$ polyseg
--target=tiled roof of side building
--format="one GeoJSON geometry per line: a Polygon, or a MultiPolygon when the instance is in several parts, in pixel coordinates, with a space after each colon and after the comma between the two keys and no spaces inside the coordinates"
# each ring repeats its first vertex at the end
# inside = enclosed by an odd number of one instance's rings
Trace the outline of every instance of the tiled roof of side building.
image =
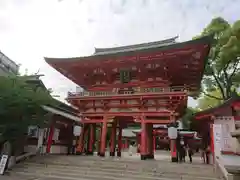
{"type": "Polygon", "coordinates": [[[213,113],[221,108],[223,108],[231,105],[232,103],[240,101],[240,96],[235,93],[234,93],[232,97],[227,100],[223,103],[215,107],[211,108],[195,113],[195,117],[204,115],[213,113]]]}

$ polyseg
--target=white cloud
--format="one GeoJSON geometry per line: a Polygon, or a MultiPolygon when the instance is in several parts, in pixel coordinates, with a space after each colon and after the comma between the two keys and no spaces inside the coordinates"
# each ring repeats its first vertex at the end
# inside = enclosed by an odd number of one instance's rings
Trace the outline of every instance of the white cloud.
{"type": "MultiPolygon", "coordinates": [[[[75,85],[46,64],[43,58],[44,56],[57,57],[66,57],[86,55],[92,53],[94,47],[108,47],[146,42],[159,40],[177,35],[180,35],[180,40],[187,40],[199,33],[213,17],[222,16],[232,22],[240,17],[240,11],[236,8],[240,6],[240,2],[233,0],[230,2],[227,0],[197,0],[195,1],[189,0],[107,0],[41,0],[0,0],[0,49],[13,60],[22,64],[22,72],[27,67],[31,73],[40,70],[45,76],[43,79],[48,88],[52,88],[56,94],[60,95],[62,99],[66,96],[67,90],[75,90],[75,85]]],[[[191,100],[190,103],[193,107],[195,102],[191,100]]]]}

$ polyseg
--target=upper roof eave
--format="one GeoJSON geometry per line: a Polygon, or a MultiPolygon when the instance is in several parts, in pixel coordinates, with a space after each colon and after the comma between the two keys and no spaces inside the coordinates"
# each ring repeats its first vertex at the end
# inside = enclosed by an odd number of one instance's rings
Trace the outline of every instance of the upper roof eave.
{"type": "Polygon", "coordinates": [[[150,51],[161,50],[165,50],[179,48],[183,46],[201,43],[209,44],[210,45],[212,41],[212,36],[205,36],[203,37],[198,39],[182,42],[159,47],[149,48],[140,49],[138,50],[132,49],[128,51],[115,52],[111,52],[98,54],[93,54],[89,56],[78,57],[66,58],[54,58],[44,57],[45,61],[50,64],[52,63],[65,62],[76,62],[83,61],[88,60],[86,61],[92,60],[96,60],[96,58],[104,59],[103,57],[109,56],[113,57],[118,56],[123,56],[130,55],[134,53],[148,52],[150,51]]]}

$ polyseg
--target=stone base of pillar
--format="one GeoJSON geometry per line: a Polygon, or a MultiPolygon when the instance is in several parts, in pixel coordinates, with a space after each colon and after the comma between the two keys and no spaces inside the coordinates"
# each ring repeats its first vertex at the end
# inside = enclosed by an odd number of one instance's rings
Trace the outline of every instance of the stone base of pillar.
{"type": "Polygon", "coordinates": [[[82,152],[76,152],[76,155],[82,155],[82,152]]]}
{"type": "Polygon", "coordinates": [[[121,157],[121,152],[117,152],[117,156],[120,157],[121,157]]]}
{"type": "Polygon", "coordinates": [[[176,157],[171,157],[171,161],[174,162],[178,162],[178,158],[176,157]]]}
{"type": "Polygon", "coordinates": [[[110,156],[114,157],[115,156],[115,152],[110,152],[110,156]]]}
{"type": "Polygon", "coordinates": [[[146,160],[148,157],[148,155],[141,155],[141,160],[146,160]]]}
{"type": "Polygon", "coordinates": [[[88,151],[87,150],[86,155],[92,155],[95,154],[91,151],[88,151]]]}
{"type": "Polygon", "coordinates": [[[105,153],[103,153],[99,152],[99,156],[101,157],[105,157],[105,153]]]}

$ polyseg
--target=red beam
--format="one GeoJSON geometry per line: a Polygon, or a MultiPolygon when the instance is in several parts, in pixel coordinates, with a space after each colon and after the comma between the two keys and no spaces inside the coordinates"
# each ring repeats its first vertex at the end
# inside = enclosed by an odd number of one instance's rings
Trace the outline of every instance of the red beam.
{"type": "Polygon", "coordinates": [[[86,119],[81,121],[83,123],[101,123],[104,121],[101,119],[86,119]]]}
{"type": "MultiPolygon", "coordinates": [[[[168,124],[172,122],[169,120],[160,120],[158,119],[154,120],[150,119],[152,120],[146,119],[143,121],[147,123],[158,124],[168,124]]],[[[134,122],[139,122],[140,124],[141,120],[137,120],[134,122]]]]}
{"type": "MultiPolygon", "coordinates": [[[[110,112],[106,113],[102,112],[103,113],[95,112],[91,112],[83,113],[83,116],[89,117],[92,116],[142,116],[140,115],[147,116],[155,116],[168,117],[172,115],[172,113],[170,112],[163,112],[155,111],[151,112],[147,111],[143,112],[139,111],[140,112],[128,112],[124,111],[126,112],[110,112]]],[[[173,113],[174,116],[178,115],[178,113],[173,113]]]]}
{"type": "Polygon", "coordinates": [[[195,119],[198,120],[210,118],[212,118],[213,115],[211,114],[207,114],[203,115],[195,116],[195,119]]]}

